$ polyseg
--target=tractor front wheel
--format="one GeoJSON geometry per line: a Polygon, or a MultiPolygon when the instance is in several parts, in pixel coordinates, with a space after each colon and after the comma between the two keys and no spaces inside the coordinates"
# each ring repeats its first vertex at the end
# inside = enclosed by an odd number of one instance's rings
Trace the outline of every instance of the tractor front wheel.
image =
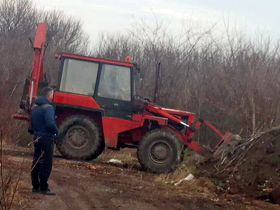
{"type": "Polygon", "coordinates": [[[101,154],[104,149],[104,142],[100,135],[98,127],[91,119],[85,116],[80,115],[76,115],[67,118],[63,121],[59,127],[59,134],[57,143],[57,147],[60,153],[64,156],[68,158],[76,159],[81,160],[91,160],[97,157],[101,154]]]}
{"type": "Polygon", "coordinates": [[[176,168],[177,164],[181,162],[181,157],[183,150],[183,145],[177,137],[177,136],[170,132],[164,129],[157,129],[151,131],[147,133],[139,143],[137,153],[138,159],[143,169],[147,170],[153,173],[168,173],[176,168]]]}

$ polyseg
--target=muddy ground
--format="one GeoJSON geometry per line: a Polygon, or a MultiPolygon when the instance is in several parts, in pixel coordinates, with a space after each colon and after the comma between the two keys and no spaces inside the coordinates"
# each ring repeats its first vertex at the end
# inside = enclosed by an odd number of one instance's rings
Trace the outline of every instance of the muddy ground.
{"type": "Polygon", "coordinates": [[[3,164],[6,171],[19,171],[22,167],[23,171],[19,185],[18,192],[14,200],[13,209],[26,209],[30,210],[35,209],[45,210],[54,209],[64,210],[91,209],[146,209],[189,209],[201,210],[250,209],[272,209],[270,210],[280,209],[280,206],[257,200],[238,194],[217,194],[213,189],[198,191],[194,185],[198,182],[191,183],[192,187],[189,188],[185,186],[177,187],[157,180],[161,180],[162,175],[156,175],[141,171],[139,165],[134,164],[135,160],[130,160],[123,166],[117,166],[106,163],[106,159],[110,158],[112,155],[107,157],[105,152],[98,160],[88,162],[74,161],[64,159],[56,155],[54,159],[53,171],[49,181],[50,188],[58,194],[55,196],[47,196],[39,194],[35,194],[31,192],[30,173],[31,158],[32,151],[28,150],[21,150],[17,149],[5,149],[4,152],[3,164]]]}

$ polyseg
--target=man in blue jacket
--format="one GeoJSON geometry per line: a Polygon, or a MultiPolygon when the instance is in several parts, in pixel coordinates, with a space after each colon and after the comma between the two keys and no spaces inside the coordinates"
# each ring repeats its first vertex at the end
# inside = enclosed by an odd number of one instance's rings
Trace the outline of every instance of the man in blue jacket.
{"type": "Polygon", "coordinates": [[[52,88],[46,86],[42,91],[42,96],[35,99],[35,105],[31,113],[31,129],[34,135],[34,153],[31,174],[32,183],[33,187],[32,192],[39,192],[48,195],[55,195],[55,193],[51,192],[48,187],[48,179],[50,175],[52,169],[53,155],[54,137],[58,135],[58,129],[56,125],[54,109],[51,104],[53,97],[54,92],[52,88]]]}

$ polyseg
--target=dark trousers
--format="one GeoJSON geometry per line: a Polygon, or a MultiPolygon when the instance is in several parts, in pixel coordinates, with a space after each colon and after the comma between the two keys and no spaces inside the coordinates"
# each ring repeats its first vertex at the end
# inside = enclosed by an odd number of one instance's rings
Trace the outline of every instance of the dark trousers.
{"type": "MultiPolygon", "coordinates": [[[[31,174],[32,184],[34,189],[39,189],[42,191],[48,189],[48,179],[50,175],[52,169],[53,155],[53,150],[54,142],[53,138],[47,137],[42,137],[37,141],[39,142],[34,142],[34,153],[32,167],[31,174]]],[[[34,137],[34,141],[36,138],[38,137],[34,137]]]]}

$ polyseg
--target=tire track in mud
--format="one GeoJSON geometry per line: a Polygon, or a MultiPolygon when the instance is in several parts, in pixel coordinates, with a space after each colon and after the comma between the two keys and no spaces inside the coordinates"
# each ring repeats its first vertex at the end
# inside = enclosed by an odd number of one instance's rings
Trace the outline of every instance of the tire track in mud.
{"type": "MultiPolygon", "coordinates": [[[[142,199],[143,193],[139,189],[130,182],[136,183],[135,181],[130,179],[126,176],[122,177],[114,177],[106,176],[99,174],[90,177],[89,173],[85,173],[81,174],[76,171],[66,171],[62,169],[55,169],[52,173],[49,183],[52,190],[58,194],[55,196],[47,196],[39,195],[44,201],[37,203],[35,207],[42,210],[52,209],[71,210],[81,209],[85,210],[90,209],[126,209],[145,210],[143,209],[155,210],[162,209],[157,207],[157,202],[152,202],[153,198],[147,199],[142,199]]],[[[147,183],[143,182],[142,184],[150,185],[147,183]]],[[[145,191],[143,196],[147,196],[145,191]]]]}
{"type": "MultiPolygon", "coordinates": [[[[70,210],[74,210],[81,209],[85,210],[96,209],[102,209],[102,205],[95,196],[89,197],[90,192],[85,191],[83,184],[85,184],[83,180],[76,176],[71,174],[72,177],[70,181],[68,177],[62,175],[65,173],[62,173],[55,171],[52,175],[49,182],[50,188],[58,195],[54,196],[44,196],[45,201],[36,207],[42,210],[49,209],[70,210]],[[45,206],[45,203],[48,203],[48,206],[45,206]]],[[[66,173],[69,174],[69,172],[66,173]]]]}
{"type": "MultiPolygon", "coordinates": [[[[138,197],[133,195],[134,199],[128,198],[123,194],[123,190],[118,189],[119,187],[123,188],[128,186],[121,186],[117,183],[109,181],[109,179],[107,183],[94,176],[88,176],[88,174],[84,174],[84,176],[80,176],[75,173],[70,172],[67,176],[62,177],[58,175],[54,174],[54,178],[50,185],[55,188],[59,188],[58,195],[62,201],[63,200],[67,207],[66,209],[74,210],[75,209],[125,209],[159,209],[147,204],[144,205],[140,202],[136,201],[138,197]],[[72,204],[68,206],[68,200],[72,204]],[[72,179],[76,179],[76,182],[72,179]]],[[[61,170],[59,174],[64,174],[61,170]]]]}
{"type": "MultiPolygon", "coordinates": [[[[74,161],[60,159],[56,159],[51,176],[49,180],[50,189],[56,193],[56,196],[49,196],[31,193],[31,186],[28,167],[31,163],[31,158],[28,158],[26,164],[24,176],[23,178],[28,185],[28,190],[26,187],[23,193],[26,194],[30,202],[29,210],[33,209],[50,210],[74,210],[81,209],[85,210],[90,209],[106,209],[110,210],[121,209],[146,210],[171,209],[198,209],[195,201],[190,201],[190,198],[179,196],[170,192],[164,192],[170,188],[156,187],[153,182],[142,180],[138,176],[145,172],[139,172],[131,171],[108,165],[74,161]]],[[[10,159],[18,162],[22,159],[15,156],[10,159]]],[[[206,207],[205,210],[211,209],[206,207]]]]}

